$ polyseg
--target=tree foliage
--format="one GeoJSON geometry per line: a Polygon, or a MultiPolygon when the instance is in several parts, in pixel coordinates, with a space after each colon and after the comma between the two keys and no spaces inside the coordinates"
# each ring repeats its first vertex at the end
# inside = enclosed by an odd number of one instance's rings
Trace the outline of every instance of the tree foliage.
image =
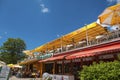
{"type": "Polygon", "coordinates": [[[22,39],[18,38],[14,39],[16,38],[7,38],[9,39],[5,42],[3,44],[0,48],[0,60],[1,60],[9,64],[10,63],[16,64],[17,62],[18,61],[24,58],[25,57],[25,53],[24,55],[23,50],[27,49],[26,48],[26,45],[24,41],[22,39]]]}
{"type": "Polygon", "coordinates": [[[120,62],[119,61],[115,61],[113,62],[106,62],[108,63],[104,62],[100,62],[100,64],[98,64],[94,63],[93,65],[89,66],[84,66],[82,71],[79,72],[79,76],[81,77],[78,77],[82,80],[119,80],[120,78],[120,62]]]}

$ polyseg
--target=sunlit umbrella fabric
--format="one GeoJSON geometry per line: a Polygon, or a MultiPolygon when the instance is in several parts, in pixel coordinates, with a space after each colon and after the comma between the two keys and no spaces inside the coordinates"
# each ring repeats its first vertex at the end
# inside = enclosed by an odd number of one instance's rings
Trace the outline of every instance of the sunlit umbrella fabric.
{"type": "Polygon", "coordinates": [[[13,64],[9,64],[6,66],[13,67],[15,66],[13,64]]]}
{"type": "Polygon", "coordinates": [[[120,24],[120,4],[116,4],[116,5],[106,8],[103,12],[103,13],[100,14],[98,18],[99,18],[101,24],[112,25],[120,24]]]}

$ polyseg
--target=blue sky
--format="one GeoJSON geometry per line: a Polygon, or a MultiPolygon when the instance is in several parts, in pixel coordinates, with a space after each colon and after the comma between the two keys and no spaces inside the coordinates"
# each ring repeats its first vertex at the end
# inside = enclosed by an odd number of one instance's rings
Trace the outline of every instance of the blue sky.
{"type": "Polygon", "coordinates": [[[1,45],[9,38],[19,38],[23,39],[26,43],[27,47],[27,49],[33,49],[41,45],[51,41],[57,38],[58,38],[58,36],[64,35],[77,29],[83,26],[85,25],[83,24],[89,24],[97,20],[98,15],[106,8],[109,6],[116,4],[117,1],[120,1],[118,0],[0,0],[0,45],[1,45]]]}

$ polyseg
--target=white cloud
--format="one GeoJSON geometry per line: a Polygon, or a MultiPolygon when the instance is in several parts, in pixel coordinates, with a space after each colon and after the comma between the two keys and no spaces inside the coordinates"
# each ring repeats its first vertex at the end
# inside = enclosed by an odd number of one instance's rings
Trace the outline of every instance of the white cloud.
{"type": "Polygon", "coordinates": [[[44,13],[48,13],[49,11],[49,9],[48,8],[44,8],[40,10],[44,13]]]}
{"type": "Polygon", "coordinates": [[[115,0],[107,0],[107,2],[111,3],[117,1],[115,0]]]}
{"type": "Polygon", "coordinates": [[[45,8],[45,5],[44,4],[40,4],[41,8],[45,8]]]}
{"type": "Polygon", "coordinates": [[[120,0],[108,0],[106,1],[110,3],[117,2],[115,3],[120,3],[120,0]]]}
{"type": "Polygon", "coordinates": [[[120,0],[117,0],[117,3],[120,3],[120,0]]]}
{"type": "Polygon", "coordinates": [[[0,36],[0,39],[2,39],[2,36],[0,36]]]}
{"type": "Polygon", "coordinates": [[[7,32],[4,32],[4,34],[7,34],[7,32]]]}
{"type": "Polygon", "coordinates": [[[46,7],[45,6],[44,4],[40,4],[42,14],[43,13],[48,13],[49,11],[50,10],[46,7]]]}

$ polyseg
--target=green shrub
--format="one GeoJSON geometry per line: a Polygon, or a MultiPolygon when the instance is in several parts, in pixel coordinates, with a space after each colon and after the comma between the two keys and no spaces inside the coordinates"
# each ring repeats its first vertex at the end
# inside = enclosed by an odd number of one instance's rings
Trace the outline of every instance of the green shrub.
{"type": "Polygon", "coordinates": [[[100,64],[93,63],[93,65],[89,66],[83,66],[83,70],[81,71],[79,71],[79,78],[82,80],[120,80],[120,62],[118,61],[113,61],[115,62],[110,62],[104,63],[106,62],[100,62],[100,64]]]}

